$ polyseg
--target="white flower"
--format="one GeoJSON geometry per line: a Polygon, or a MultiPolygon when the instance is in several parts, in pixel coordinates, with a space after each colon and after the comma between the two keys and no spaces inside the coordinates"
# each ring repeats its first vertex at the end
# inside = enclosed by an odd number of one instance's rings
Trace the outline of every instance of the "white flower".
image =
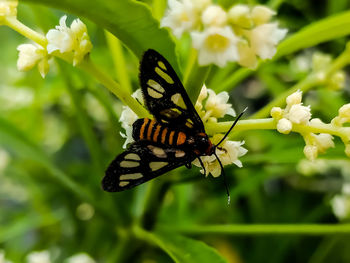
{"type": "Polygon", "coordinates": [[[329,148],[334,148],[335,146],[333,140],[333,136],[329,135],[331,134],[320,133],[319,135],[314,135],[316,143],[318,150],[319,153],[323,153],[329,148]]]}
{"type": "Polygon", "coordinates": [[[230,8],[228,12],[228,18],[230,22],[234,25],[236,25],[244,28],[248,28],[252,27],[253,24],[250,13],[250,8],[246,5],[241,4],[237,4],[230,8]]]}
{"type": "Polygon", "coordinates": [[[5,256],[5,252],[2,250],[0,250],[0,263],[12,263],[12,261],[6,260],[5,256]]]}
{"type": "Polygon", "coordinates": [[[302,91],[299,90],[295,92],[287,97],[286,100],[287,105],[291,106],[295,104],[300,104],[302,100],[302,91]]]}
{"type": "Polygon", "coordinates": [[[49,251],[42,251],[38,252],[31,252],[31,253],[27,255],[26,260],[27,258],[27,263],[51,263],[50,255],[49,251]]]}
{"type": "Polygon", "coordinates": [[[276,12],[262,5],[257,5],[259,6],[256,6],[252,9],[251,14],[252,19],[255,25],[259,25],[267,23],[271,18],[272,16],[276,14],[276,12]]]}
{"type": "Polygon", "coordinates": [[[61,53],[68,53],[73,52],[73,65],[76,65],[82,61],[86,54],[90,52],[92,48],[92,45],[88,35],[86,25],[78,19],[73,21],[70,28],[66,26],[66,22],[67,16],[62,16],[59,22],[60,25],[53,29],[49,30],[46,36],[48,42],[47,49],[49,54],[58,51],[61,53]]]}
{"type": "Polygon", "coordinates": [[[16,17],[17,15],[17,9],[18,1],[16,0],[1,0],[0,3],[0,25],[2,25],[6,17],[16,17]]]}
{"type": "Polygon", "coordinates": [[[216,5],[211,5],[207,7],[202,14],[202,21],[204,25],[209,26],[219,26],[217,27],[223,26],[226,24],[227,20],[227,15],[226,13],[220,6],[216,5]]]}
{"type": "Polygon", "coordinates": [[[283,118],[279,120],[277,124],[277,129],[280,133],[285,134],[289,134],[292,129],[292,125],[291,121],[285,118],[283,118]]]}
{"type": "MultiPolygon", "coordinates": [[[[245,142],[233,141],[225,140],[216,150],[216,154],[217,154],[223,166],[234,163],[239,167],[242,167],[242,163],[238,158],[246,154],[247,150],[242,146],[245,142]]],[[[217,177],[221,175],[221,167],[218,161],[214,155],[209,156],[202,156],[200,157],[203,163],[205,168],[206,176],[210,173],[213,177],[217,177]]],[[[211,139],[213,143],[218,143],[222,137],[222,134],[217,134],[211,139]]],[[[195,166],[201,167],[200,163],[197,158],[193,163],[195,166]]],[[[203,168],[200,172],[204,174],[203,168]]]]}
{"type": "Polygon", "coordinates": [[[339,115],[338,115],[341,119],[342,123],[348,122],[346,123],[350,122],[350,103],[348,104],[346,104],[342,106],[339,110],[339,115]]]}
{"type": "Polygon", "coordinates": [[[48,59],[48,55],[46,50],[40,46],[31,44],[22,44],[17,47],[17,49],[19,52],[19,56],[17,62],[17,67],[19,71],[27,71],[31,69],[36,65],[38,65],[38,69],[43,79],[48,72],[49,68],[48,59]]]}
{"type": "Polygon", "coordinates": [[[86,253],[78,253],[68,258],[65,262],[66,263],[95,263],[95,260],[92,258],[86,253]]]}
{"type": "Polygon", "coordinates": [[[205,109],[208,111],[211,111],[211,116],[216,118],[220,118],[224,117],[224,115],[236,116],[236,114],[233,108],[232,109],[232,104],[227,103],[229,99],[229,97],[228,93],[224,91],[217,94],[213,91],[213,90],[209,89],[208,90],[209,95],[205,105],[205,109]]]}
{"type": "Polygon", "coordinates": [[[333,213],[340,219],[344,219],[349,217],[350,213],[350,201],[349,196],[345,195],[337,195],[331,200],[331,204],[333,211],[333,213]]]}
{"type": "Polygon", "coordinates": [[[249,34],[250,44],[252,49],[256,55],[263,59],[271,59],[275,55],[276,51],[276,46],[279,42],[279,41],[283,39],[287,33],[287,29],[279,29],[277,23],[270,23],[264,24],[258,26],[251,30],[249,34]]]}
{"type": "Polygon", "coordinates": [[[185,0],[181,2],[177,0],[168,0],[169,9],[166,14],[161,21],[161,27],[167,27],[171,28],[174,35],[178,38],[180,38],[184,32],[187,32],[195,28],[197,24],[199,19],[199,15],[193,3],[189,0],[185,0]]]}
{"type": "Polygon", "coordinates": [[[192,3],[196,11],[200,12],[204,10],[205,8],[211,4],[211,0],[191,0],[192,3]]]}
{"type": "Polygon", "coordinates": [[[191,34],[193,47],[199,51],[198,58],[198,62],[200,66],[208,65],[212,63],[217,65],[221,67],[225,66],[227,62],[233,61],[237,61],[239,57],[237,48],[236,44],[238,39],[233,32],[229,26],[223,27],[210,27],[206,29],[202,32],[192,32],[191,34]]]}
{"type": "Polygon", "coordinates": [[[288,119],[292,122],[298,124],[307,124],[309,121],[311,117],[310,106],[303,106],[300,104],[295,104],[291,106],[291,107],[288,114],[288,119]]]}
{"type": "Polygon", "coordinates": [[[239,58],[238,63],[243,66],[251,69],[255,69],[258,65],[258,59],[254,51],[249,44],[247,40],[241,38],[237,45],[239,56],[239,58]]]}
{"type": "MultiPolygon", "coordinates": [[[[119,121],[120,121],[122,126],[125,130],[125,133],[120,132],[121,136],[127,140],[123,143],[123,148],[126,149],[127,145],[132,142],[134,141],[132,136],[132,132],[133,124],[138,118],[138,116],[127,106],[123,106],[123,108],[119,121]]],[[[132,95],[132,97],[133,97],[143,104],[143,100],[142,96],[141,89],[137,89],[132,95]]]]}

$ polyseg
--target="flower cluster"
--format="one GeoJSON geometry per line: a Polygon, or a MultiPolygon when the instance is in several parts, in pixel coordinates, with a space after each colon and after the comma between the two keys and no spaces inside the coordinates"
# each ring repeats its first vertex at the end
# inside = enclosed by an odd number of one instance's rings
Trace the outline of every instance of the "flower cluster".
{"type": "Polygon", "coordinates": [[[348,127],[344,127],[344,123],[350,123],[350,104],[343,105],[339,110],[339,114],[328,124],[323,123],[320,119],[316,118],[311,119],[310,106],[303,106],[301,101],[302,99],[302,91],[298,91],[287,97],[286,101],[287,105],[285,109],[281,109],[280,107],[273,107],[270,114],[277,121],[277,129],[280,133],[287,134],[291,132],[295,125],[300,125],[298,131],[303,137],[306,144],[304,151],[305,156],[310,160],[315,160],[319,153],[323,153],[329,148],[334,147],[333,136],[328,133],[322,133],[316,134],[305,129],[302,127],[312,126],[316,128],[326,128],[330,130],[339,131],[335,134],[341,138],[345,145],[345,154],[350,157],[350,131],[348,127]],[[344,129],[341,132],[340,129],[344,129]]]}
{"type": "Polygon", "coordinates": [[[88,35],[86,26],[78,19],[74,20],[71,25],[70,28],[66,26],[66,22],[67,16],[62,16],[59,22],[60,25],[53,29],[49,30],[46,36],[47,43],[46,47],[40,46],[36,44],[25,44],[19,45],[17,49],[19,52],[19,57],[17,61],[17,68],[21,71],[28,71],[37,65],[40,73],[43,78],[49,72],[49,65],[48,61],[50,57],[59,53],[66,56],[68,59],[72,60],[74,66],[80,63],[84,58],[92,49],[92,45],[88,35]]]}
{"type": "MultiPolygon", "coordinates": [[[[217,118],[221,118],[226,115],[235,116],[235,112],[232,108],[232,105],[228,103],[229,96],[227,92],[222,92],[216,95],[214,91],[203,87],[196,103],[195,107],[201,118],[204,124],[210,122],[217,122],[217,118]]],[[[232,141],[225,139],[216,150],[216,152],[222,164],[226,165],[234,163],[239,167],[242,167],[242,163],[238,158],[246,154],[247,150],[241,146],[245,143],[244,142],[232,141]]],[[[122,127],[125,129],[125,133],[120,133],[123,138],[127,138],[122,148],[126,148],[128,144],[134,141],[132,137],[132,126],[138,117],[128,106],[123,106],[123,110],[119,121],[122,123],[122,127]]],[[[210,173],[215,177],[219,176],[221,173],[221,168],[219,163],[214,155],[210,156],[200,156],[205,168],[206,176],[210,173]]],[[[211,139],[212,143],[216,144],[223,138],[224,134],[215,134],[211,139]]],[[[132,96],[138,100],[139,102],[143,104],[143,100],[140,88],[132,96]]],[[[201,167],[200,163],[197,158],[192,164],[201,167]]],[[[204,174],[204,169],[200,171],[204,174]]]]}
{"type": "Polygon", "coordinates": [[[61,24],[54,29],[49,30],[46,36],[48,41],[47,50],[49,54],[51,54],[56,51],[58,51],[63,54],[66,53],[72,53],[73,57],[73,66],[77,65],[92,49],[92,45],[88,35],[86,25],[82,23],[80,19],[75,19],[71,24],[70,28],[66,26],[66,22],[67,16],[62,16],[59,22],[61,24]]]}
{"type": "Polygon", "coordinates": [[[18,1],[12,0],[0,0],[0,25],[4,23],[4,20],[8,17],[16,17],[17,15],[17,9],[18,1]]]}
{"type": "MultiPolygon", "coordinates": [[[[231,104],[228,103],[229,96],[227,92],[222,92],[216,95],[213,90],[209,89],[204,85],[196,102],[195,107],[201,118],[204,124],[210,122],[217,122],[217,119],[226,116],[224,115],[237,116],[231,104]]],[[[247,150],[243,147],[244,141],[241,142],[237,141],[232,141],[225,139],[220,146],[216,148],[216,153],[223,165],[228,165],[233,163],[239,167],[242,167],[242,163],[238,158],[246,154],[247,150]]],[[[219,162],[214,155],[210,156],[202,156],[200,157],[204,165],[205,171],[202,168],[201,172],[207,176],[210,172],[214,178],[220,176],[221,172],[221,168],[219,162]]],[[[218,144],[223,137],[223,134],[216,134],[210,139],[213,144],[218,144]]],[[[192,161],[195,166],[202,167],[198,159],[192,161]]]]}
{"type": "Polygon", "coordinates": [[[251,68],[256,68],[258,61],[258,57],[262,59],[269,59],[273,57],[276,52],[276,46],[285,36],[288,30],[278,28],[278,23],[270,21],[275,12],[268,8],[260,5],[250,8],[248,5],[238,4],[233,5],[228,11],[217,5],[212,4],[210,0],[169,0],[169,9],[167,13],[161,21],[161,26],[170,28],[176,37],[180,38],[184,32],[190,33],[192,40],[193,47],[199,51],[198,60],[199,65],[207,65],[212,63],[221,67],[225,66],[227,62],[236,61],[243,66],[251,68]]]}

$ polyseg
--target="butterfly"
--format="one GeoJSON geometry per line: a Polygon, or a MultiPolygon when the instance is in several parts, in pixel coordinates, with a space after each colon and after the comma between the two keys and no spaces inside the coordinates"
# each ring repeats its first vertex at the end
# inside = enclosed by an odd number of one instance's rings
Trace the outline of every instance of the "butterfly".
{"type": "MultiPolygon", "coordinates": [[[[167,172],[184,165],[188,168],[191,168],[191,163],[197,158],[205,171],[203,163],[199,156],[212,155],[213,153],[219,161],[214,149],[223,141],[242,115],[243,112],[239,115],[227,133],[217,145],[213,145],[205,131],[203,123],[200,117],[196,111],[176,73],[167,60],[155,50],[149,49],[144,54],[140,63],[140,72],[139,77],[143,96],[145,104],[148,110],[154,117],[154,119],[145,118],[136,120],[133,124],[133,131],[132,135],[135,142],[131,143],[126,150],[115,158],[108,167],[102,182],[102,189],[109,192],[116,192],[126,190],[148,181],[167,172]]],[[[223,167],[220,161],[222,171],[223,173],[223,167]]]]}

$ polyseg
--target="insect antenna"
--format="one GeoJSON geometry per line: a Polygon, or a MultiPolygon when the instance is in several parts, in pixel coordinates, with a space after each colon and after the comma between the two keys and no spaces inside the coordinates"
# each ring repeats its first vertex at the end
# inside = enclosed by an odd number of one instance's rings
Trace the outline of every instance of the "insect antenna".
{"type": "Polygon", "coordinates": [[[238,121],[242,116],[248,108],[247,106],[239,115],[235,120],[230,128],[226,133],[223,138],[219,141],[220,142],[213,147],[216,148],[226,139],[226,138],[237,123],[238,121]]]}
{"type": "Polygon", "coordinates": [[[240,119],[247,109],[247,106],[239,115],[235,120],[230,128],[226,133],[223,138],[219,141],[219,143],[214,146],[214,153],[213,153],[217,159],[221,168],[221,173],[223,176],[224,184],[226,189],[228,200],[228,206],[230,203],[230,195],[228,186],[224,169],[222,164],[219,158],[216,153],[216,148],[224,141],[238,121],[240,119]]]}
{"type": "Polygon", "coordinates": [[[224,184],[226,189],[228,201],[228,205],[230,205],[230,195],[228,185],[227,183],[225,174],[223,166],[221,162],[216,153],[215,151],[214,154],[218,161],[220,165],[221,169],[221,173],[223,176],[224,184]]]}

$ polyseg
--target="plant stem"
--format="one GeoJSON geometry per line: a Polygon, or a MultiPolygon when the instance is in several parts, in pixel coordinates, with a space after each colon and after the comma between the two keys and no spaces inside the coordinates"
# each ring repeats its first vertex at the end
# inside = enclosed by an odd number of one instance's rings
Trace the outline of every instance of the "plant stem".
{"type": "Polygon", "coordinates": [[[108,46],[110,51],[111,51],[112,57],[114,64],[116,75],[121,85],[124,89],[130,93],[132,92],[132,89],[130,79],[126,69],[127,69],[123,53],[122,46],[121,42],[114,35],[107,31],[105,31],[105,34],[108,46]]]}
{"type": "Polygon", "coordinates": [[[43,47],[46,47],[47,43],[47,41],[46,37],[28,27],[22,23],[15,17],[6,17],[5,20],[4,24],[8,26],[17,32],[29,39],[30,39],[43,47]]]}
{"type": "Polygon", "coordinates": [[[159,227],[159,229],[183,234],[196,235],[206,235],[210,234],[215,235],[284,235],[319,235],[350,234],[350,224],[281,224],[254,224],[250,225],[238,224],[233,224],[231,225],[203,225],[181,226],[167,226],[159,227]]]}
{"type": "Polygon", "coordinates": [[[192,49],[191,55],[188,66],[186,69],[184,81],[184,85],[186,88],[188,94],[193,104],[195,104],[204,82],[206,79],[209,73],[211,67],[209,66],[205,66],[203,67],[198,65],[197,58],[197,54],[196,50],[192,49]]]}
{"type": "Polygon", "coordinates": [[[132,97],[131,98],[130,93],[121,88],[122,87],[106,74],[99,69],[95,64],[93,64],[91,60],[87,59],[85,59],[77,66],[80,68],[84,70],[88,73],[92,75],[102,84],[107,88],[115,95],[126,105],[130,107],[139,117],[145,117],[149,116],[149,114],[147,110],[141,105],[132,97]]]}
{"type": "MultiPolygon", "coordinates": [[[[309,123],[308,125],[298,124],[293,123],[292,131],[300,133],[310,132],[315,133],[327,133],[332,135],[339,136],[344,141],[350,141],[350,127],[339,127],[331,124],[321,123],[309,123]]],[[[274,118],[266,118],[264,119],[254,119],[244,120],[238,121],[234,129],[235,132],[250,130],[275,130],[277,124],[274,118]]],[[[206,130],[209,135],[220,133],[226,133],[231,126],[233,122],[222,122],[218,123],[206,123],[206,130]]]]}

